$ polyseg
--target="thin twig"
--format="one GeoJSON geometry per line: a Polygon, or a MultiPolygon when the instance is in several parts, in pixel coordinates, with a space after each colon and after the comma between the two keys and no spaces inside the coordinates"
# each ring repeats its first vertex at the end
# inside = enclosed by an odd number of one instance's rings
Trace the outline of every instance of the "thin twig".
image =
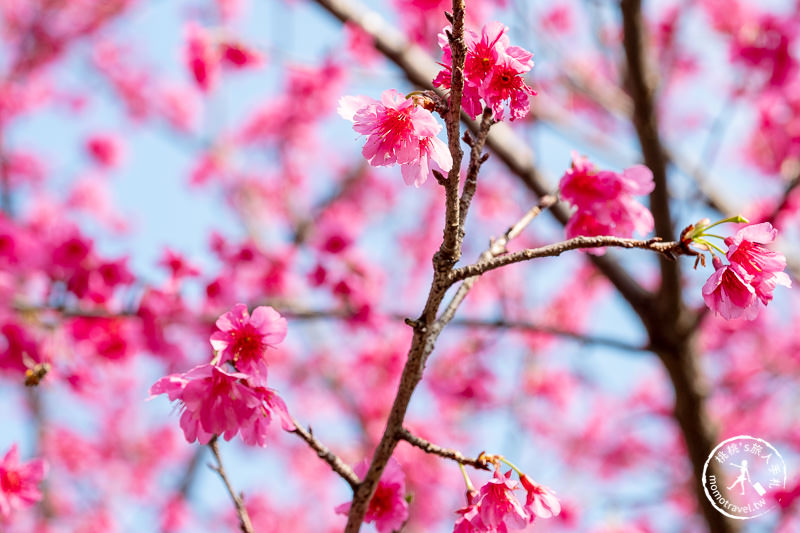
{"type": "Polygon", "coordinates": [[[476,276],[503,266],[536,258],[557,256],[567,251],[584,248],[618,247],[627,248],[637,248],[649,250],[659,253],[669,260],[674,262],[674,256],[687,254],[686,248],[678,241],[663,242],[657,238],[646,240],[641,240],[606,236],[592,237],[579,236],[568,240],[537,248],[527,249],[501,255],[497,254],[491,257],[480,260],[476,263],[452,270],[450,281],[456,281],[476,276]]]}
{"type": "Polygon", "coordinates": [[[559,337],[572,340],[582,344],[605,346],[629,352],[649,352],[649,346],[631,344],[613,338],[594,335],[583,334],[555,327],[518,320],[490,320],[470,318],[458,318],[451,321],[450,325],[456,327],[479,328],[509,330],[517,330],[559,337]]]}
{"type": "Polygon", "coordinates": [[[242,533],[255,533],[248,513],[244,504],[241,496],[235,492],[225,472],[222,461],[217,441],[217,436],[215,435],[208,444],[217,462],[217,466],[209,465],[211,469],[218,473],[226,487],[230,496],[234,503],[239,520],[242,533]]]}
{"type": "Polygon", "coordinates": [[[470,159],[464,186],[459,203],[459,212],[460,216],[459,227],[459,231],[463,237],[464,227],[471,202],[477,189],[477,179],[480,168],[488,156],[484,156],[482,152],[491,127],[494,123],[491,109],[486,108],[482,115],[480,127],[478,131],[477,136],[474,140],[470,138],[470,159]]]}
{"type": "Polygon", "coordinates": [[[205,454],[205,447],[197,447],[194,453],[188,462],[181,481],[178,487],[178,492],[182,498],[187,498],[196,478],[198,468],[202,461],[202,459],[205,454]]]}
{"type": "Polygon", "coordinates": [[[292,418],[295,428],[292,432],[296,434],[301,438],[316,452],[318,456],[328,464],[334,472],[338,473],[351,487],[354,491],[360,483],[359,478],[350,467],[344,461],[331,451],[314,436],[311,427],[307,430],[292,418]]]}
{"type": "Polygon", "coordinates": [[[798,171],[785,187],[783,192],[776,206],[771,213],[765,220],[766,221],[774,224],[777,219],[780,215],[782,211],[788,207],[792,194],[797,187],[800,186],[800,171],[798,171]]]}
{"type": "Polygon", "coordinates": [[[476,458],[470,458],[465,456],[459,451],[438,446],[424,439],[413,434],[407,428],[403,427],[397,431],[397,437],[421,449],[427,453],[437,455],[441,457],[455,461],[461,464],[471,466],[477,469],[485,470],[489,470],[489,463],[480,456],[476,458]]]}

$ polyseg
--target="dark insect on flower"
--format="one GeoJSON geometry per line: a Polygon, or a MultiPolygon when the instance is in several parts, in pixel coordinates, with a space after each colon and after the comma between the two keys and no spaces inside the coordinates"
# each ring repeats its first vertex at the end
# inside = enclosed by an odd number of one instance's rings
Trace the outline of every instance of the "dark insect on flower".
{"type": "Polygon", "coordinates": [[[28,387],[38,386],[42,380],[52,368],[50,364],[46,362],[42,363],[35,363],[27,354],[23,354],[23,359],[26,367],[24,384],[28,387]]]}

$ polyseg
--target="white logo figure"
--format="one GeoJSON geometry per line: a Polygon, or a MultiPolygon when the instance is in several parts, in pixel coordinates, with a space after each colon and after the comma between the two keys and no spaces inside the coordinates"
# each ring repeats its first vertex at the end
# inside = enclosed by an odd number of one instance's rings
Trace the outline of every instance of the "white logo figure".
{"type": "Polygon", "coordinates": [[[744,481],[747,480],[752,486],[752,482],[747,468],[747,459],[743,460],[741,465],[737,465],[733,463],[728,463],[734,466],[740,468],[740,472],[738,476],[732,485],[727,487],[728,490],[730,490],[739,483],[741,486],[741,495],[745,495],[745,490],[744,481]]]}
{"type": "Polygon", "coordinates": [[[786,487],[786,466],[779,452],[767,441],[746,435],[741,435],[724,440],[714,448],[704,466],[702,477],[705,494],[714,507],[721,513],[731,518],[744,520],[761,516],[777,506],[778,502],[772,494],[786,487]],[[747,490],[746,484],[753,489],[747,490]]]}

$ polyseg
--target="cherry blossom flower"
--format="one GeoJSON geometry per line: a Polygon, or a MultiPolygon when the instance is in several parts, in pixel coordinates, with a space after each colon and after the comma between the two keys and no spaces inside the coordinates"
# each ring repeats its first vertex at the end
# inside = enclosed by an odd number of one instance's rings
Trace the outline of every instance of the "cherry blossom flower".
{"type": "Polygon", "coordinates": [[[457,514],[461,515],[455,523],[453,533],[481,533],[489,530],[482,521],[480,517],[480,509],[476,502],[478,495],[477,491],[468,491],[467,495],[468,505],[456,511],[457,514]]]}
{"type": "Polygon", "coordinates": [[[713,260],[715,271],[702,288],[703,298],[709,308],[728,320],[741,317],[751,320],[755,319],[758,313],[758,300],[755,290],[752,285],[753,276],[746,272],[744,268],[737,263],[724,264],[716,255],[713,260]]]}
{"type": "MultiPolygon", "coordinates": [[[[405,476],[398,461],[392,456],[387,463],[381,478],[369,504],[365,517],[365,522],[374,523],[378,533],[390,533],[401,529],[408,517],[408,503],[405,497],[405,476]]],[[[369,467],[369,461],[365,459],[354,468],[354,472],[361,478],[365,476],[369,467]]],[[[348,514],[352,502],[347,502],[336,507],[335,511],[339,514],[348,514]]]]}
{"type": "Polygon", "coordinates": [[[198,277],[200,274],[200,270],[186,259],[183,255],[166,247],[158,264],[169,271],[172,279],[177,280],[187,277],[198,277]]]}
{"type": "Polygon", "coordinates": [[[340,99],[338,111],[341,117],[354,122],[354,131],[368,136],[362,154],[372,166],[386,166],[399,164],[405,183],[417,186],[425,182],[433,169],[446,173],[452,168],[452,158],[446,145],[436,136],[442,128],[430,111],[421,106],[415,97],[406,98],[394,89],[383,92],[380,102],[364,96],[346,96],[340,99]]]}
{"type": "Polygon", "coordinates": [[[106,168],[114,168],[120,163],[123,149],[121,141],[118,137],[107,134],[96,134],[89,137],[86,142],[86,148],[89,154],[96,163],[106,168]]]}
{"type": "Polygon", "coordinates": [[[183,374],[174,374],[161,378],[150,389],[151,396],[167,394],[170,400],[180,402],[182,411],[180,423],[187,441],[207,444],[215,433],[230,441],[238,431],[246,444],[264,446],[267,442],[267,430],[273,413],[279,416],[283,430],[292,431],[294,427],[285,404],[275,392],[264,387],[251,385],[248,375],[237,372],[229,372],[215,365],[205,364],[196,367],[183,374]]]}
{"type": "Polygon", "coordinates": [[[733,237],[729,237],[724,241],[728,246],[727,257],[730,262],[737,264],[753,277],[752,284],[756,294],[765,306],[772,298],[772,293],[777,285],[791,287],[791,282],[787,274],[783,271],[787,265],[784,255],[768,249],[763,245],[773,242],[777,234],[777,230],[768,222],[750,225],[740,229],[733,237]]]}
{"type": "MultiPolygon", "coordinates": [[[[636,165],[618,173],[610,171],[598,171],[588,159],[573,152],[573,160],[571,168],[566,171],[560,182],[560,196],[577,208],[566,225],[566,234],[569,239],[578,236],[604,236],[632,237],[635,232],[644,235],[652,231],[654,224],[652,213],[643,205],[632,197],[647,194],[653,190],[654,186],[651,170],[641,165],[636,165]]],[[[603,247],[586,251],[598,255],[604,253],[603,247]]]]}
{"type": "Polygon", "coordinates": [[[233,363],[238,371],[251,375],[260,383],[266,383],[267,374],[266,351],[268,347],[273,347],[283,341],[287,333],[287,324],[285,319],[271,307],[260,306],[255,308],[250,316],[246,304],[236,304],[231,311],[224,314],[215,322],[219,330],[211,335],[210,342],[214,350],[219,353],[223,362],[228,361],[233,363]]]}
{"type": "Polygon", "coordinates": [[[512,491],[518,490],[518,483],[511,479],[511,469],[504,475],[496,468],[493,478],[481,487],[477,502],[480,509],[480,517],[482,522],[490,528],[500,528],[504,526],[509,529],[523,529],[529,524],[529,516],[512,491]]]}
{"type": "Polygon", "coordinates": [[[531,523],[536,517],[545,518],[550,518],[556,516],[560,513],[561,507],[560,503],[553,492],[549,489],[532,481],[528,476],[521,474],[520,481],[523,487],[527,492],[526,502],[524,508],[529,513],[531,523]]]}
{"type": "Polygon", "coordinates": [[[242,69],[261,65],[263,61],[262,55],[240,42],[232,40],[226,40],[219,43],[219,53],[224,65],[237,69],[242,69]]]}
{"type": "Polygon", "coordinates": [[[20,463],[17,445],[13,444],[0,462],[0,518],[8,521],[13,511],[27,507],[40,500],[43,496],[37,486],[43,478],[46,472],[46,463],[41,459],[35,459],[26,463],[20,463]]]}
{"type": "MultiPolygon", "coordinates": [[[[703,296],[708,307],[727,320],[741,317],[751,320],[755,319],[760,309],[759,302],[765,306],[772,300],[774,290],[779,284],[790,288],[791,282],[787,274],[783,272],[786,265],[786,260],[783,254],[770,250],[764,246],[774,241],[777,231],[769,222],[744,226],[734,236],[724,239],[728,249],[725,253],[731,264],[724,264],[719,257],[714,256],[713,263],[715,271],[703,286],[703,296]]],[[[711,245],[703,238],[708,237],[722,238],[715,235],[704,233],[709,229],[723,222],[742,220],[727,219],[710,225],[701,225],[689,236],[707,248],[711,245]]]]}
{"type": "MultiPolygon", "coordinates": [[[[509,29],[500,22],[490,22],[483,27],[480,35],[472,31],[465,31],[465,38],[467,49],[464,72],[464,87],[462,99],[462,107],[474,120],[483,110],[482,102],[493,111],[493,119],[502,121],[507,101],[512,121],[526,116],[530,109],[529,96],[537,95],[535,91],[526,84],[522,76],[533,68],[532,54],[520,47],[512,46],[506,33],[509,29]]],[[[439,36],[439,44],[443,51],[442,65],[445,67],[432,82],[435,86],[450,88],[451,84],[452,54],[446,33],[442,32],[439,36]]]]}
{"type": "Polygon", "coordinates": [[[186,40],[185,59],[188,67],[197,85],[203,92],[209,92],[216,82],[218,76],[219,64],[218,54],[213,44],[211,37],[205,29],[194,23],[189,23],[186,27],[186,40]]]}

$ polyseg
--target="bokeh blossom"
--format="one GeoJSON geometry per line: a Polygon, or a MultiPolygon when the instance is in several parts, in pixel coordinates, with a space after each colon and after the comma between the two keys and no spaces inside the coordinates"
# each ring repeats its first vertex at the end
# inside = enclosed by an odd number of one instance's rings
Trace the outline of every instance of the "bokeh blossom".
{"type": "Polygon", "coordinates": [[[13,511],[27,507],[42,499],[42,494],[38,487],[46,472],[46,463],[41,459],[35,459],[26,463],[20,463],[19,453],[16,444],[13,444],[0,462],[0,519],[7,521],[11,518],[13,511]]]}
{"type": "MultiPolygon", "coordinates": [[[[580,236],[605,236],[632,237],[634,233],[645,235],[654,229],[653,214],[633,197],[650,193],[654,187],[652,173],[647,167],[636,165],[625,170],[621,173],[599,170],[585,157],[573,153],[572,167],[566,171],[559,184],[561,198],[577,208],[566,225],[566,234],[568,238],[580,236]]],[[[604,248],[597,248],[586,251],[596,254],[604,254],[604,248]]]]}
{"type": "MultiPolygon", "coordinates": [[[[405,497],[405,476],[399,463],[392,457],[386,465],[384,471],[370,502],[365,517],[365,522],[374,523],[378,533],[390,533],[401,529],[408,517],[408,503],[405,497]]],[[[369,460],[363,460],[353,470],[362,480],[369,468],[369,460]]],[[[347,502],[336,507],[335,511],[340,514],[348,514],[352,502],[347,502]]]]}

